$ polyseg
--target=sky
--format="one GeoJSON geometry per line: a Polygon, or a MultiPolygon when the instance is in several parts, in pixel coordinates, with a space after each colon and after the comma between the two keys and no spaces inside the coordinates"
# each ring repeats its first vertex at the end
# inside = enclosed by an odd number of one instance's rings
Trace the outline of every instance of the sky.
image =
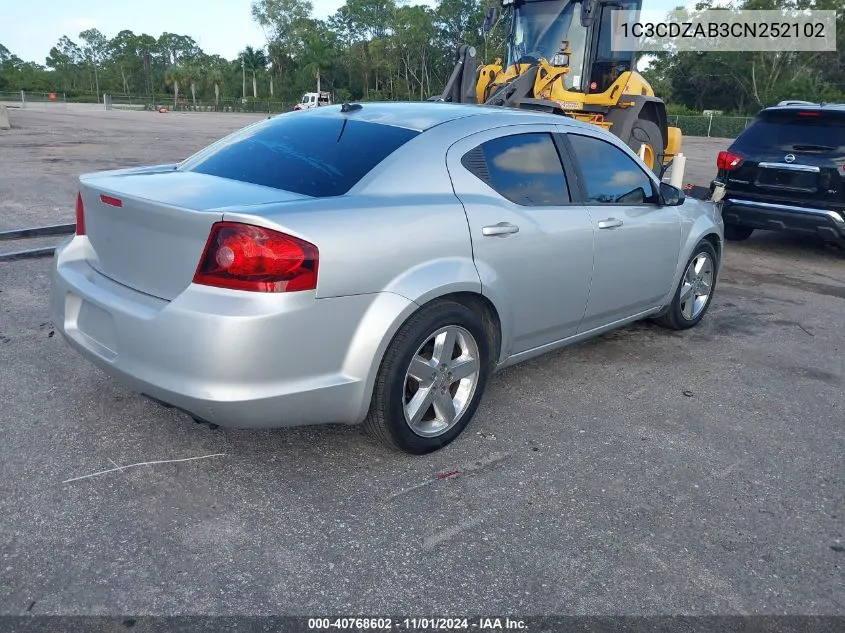
{"type": "MultiPolygon", "coordinates": [[[[50,50],[64,34],[79,42],[78,33],[89,28],[97,28],[109,39],[126,28],[138,34],[145,33],[157,37],[165,31],[193,37],[203,51],[209,54],[218,54],[228,59],[234,59],[245,46],[261,47],[266,43],[264,33],[251,16],[251,0],[78,0],[40,0],[34,2],[23,0],[0,0],[0,43],[23,60],[43,64],[50,50]]],[[[346,0],[312,0],[314,17],[324,19],[344,4],[346,0]]],[[[644,0],[643,10],[669,10],[684,0],[644,0]]],[[[409,0],[410,4],[434,4],[434,0],[409,0]]]]}

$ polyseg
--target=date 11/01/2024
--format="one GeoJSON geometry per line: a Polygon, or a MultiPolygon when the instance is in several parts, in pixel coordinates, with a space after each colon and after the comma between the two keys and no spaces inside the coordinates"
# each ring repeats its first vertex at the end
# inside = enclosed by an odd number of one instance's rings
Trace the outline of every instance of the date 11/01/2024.
{"type": "Polygon", "coordinates": [[[350,617],[352,618],[308,618],[308,630],[370,630],[374,631],[398,629],[415,630],[465,630],[486,631],[509,630],[526,630],[527,626],[523,620],[507,618],[487,617],[482,617],[472,620],[468,618],[405,618],[399,619],[350,617]]]}

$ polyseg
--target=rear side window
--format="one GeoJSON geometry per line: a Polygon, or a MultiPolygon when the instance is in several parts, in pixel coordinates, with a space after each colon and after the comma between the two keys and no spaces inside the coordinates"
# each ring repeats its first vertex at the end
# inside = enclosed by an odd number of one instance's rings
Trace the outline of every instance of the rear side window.
{"type": "Polygon", "coordinates": [[[213,145],[208,152],[201,152],[184,163],[181,169],[275,188],[315,197],[326,197],[344,194],[377,165],[420,132],[399,127],[347,119],[293,113],[264,121],[239,131],[213,145]]]}
{"type": "Polygon", "coordinates": [[[641,204],[654,201],[654,188],[650,179],[634,160],[619,148],[601,139],[570,133],[568,137],[572,145],[574,153],[573,157],[579,164],[583,175],[587,198],[593,204],[641,204]]]}
{"type": "Polygon", "coordinates": [[[506,199],[523,206],[552,206],[570,203],[569,191],[563,168],[552,137],[546,133],[525,133],[506,136],[487,141],[464,155],[462,162],[465,167],[506,199]]]}
{"type": "Polygon", "coordinates": [[[845,152],[845,113],[839,116],[811,111],[806,114],[795,112],[770,113],[761,115],[737,138],[732,147],[738,151],[760,149],[766,149],[787,152],[798,151],[835,152],[840,153],[845,152]]]}

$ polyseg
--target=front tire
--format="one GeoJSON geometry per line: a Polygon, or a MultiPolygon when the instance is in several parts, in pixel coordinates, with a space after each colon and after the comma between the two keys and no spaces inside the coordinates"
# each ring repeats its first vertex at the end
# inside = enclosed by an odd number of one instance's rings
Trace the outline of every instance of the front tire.
{"type": "Polygon", "coordinates": [[[638,119],[632,127],[627,144],[635,153],[639,154],[641,144],[646,144],[645,157],[644,163],[657,175],[660,175],[662,164],[659,157],[663,154],[665,147],[665,141],[658,125],[650,120],[638,119]]]}
{"type": "Polygon", "coordinates": [[[363,427],[370,435],[391,447],[413,454],[425,454],[442,448],[458,437],[471,420],[481,400],[490,371],[490,344],[480,317],[462,304],[452,301],[439,301],[424,307],[412,316],[399,330],[388,347],[377,376],[370,408],[363,427]]]}
{"type": "Polygon", "coordinates": [[[742,241],[748,239],[755,229],[748,227],[734,224],[730,224],[726,222],[724,226],[724,231],[725,239],[729,241],[742,241]]]}
{"type": "Polygon", "coordinates": [[[695,248],[688,262],[672,301],[666,312],[654,320],[660,325],[669,329],[680,330],[691,328],[698,324],[705,314],[712,300],[718,272],[718,262],[715,250],[711,243],[703,239],[695,248]]]}

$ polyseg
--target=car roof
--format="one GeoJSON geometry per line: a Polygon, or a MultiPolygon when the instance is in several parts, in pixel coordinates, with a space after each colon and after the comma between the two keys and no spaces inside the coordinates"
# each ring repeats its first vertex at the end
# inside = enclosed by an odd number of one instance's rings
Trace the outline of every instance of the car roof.
{"type": "Polygon", "coordinates": [[[794,102],[784,101],[775,106],[771,106],[762,110],[761,113],[781,112],[802,111],[811,111],[813,110],[824,111],[845,112],[845,103],[815,103],[794,101],[794,102]]]}
{"type": "Polygon", "coordinates": [[[534,122],[559,124],[560,125],[573,124],[578,127],[586,125],[567,117],[548,113],[506,107],[426,101],[419,102],[365,102],[353,104],[360,107],[344,113],[341,105],[335,105],[289,113],[282,116],[314,116],[336,118],[347,117],[351,119],[401,127],[422,132],[447,122],[469,117],[489,117],[489,125],[493,126],[517,121],[527,123],[534,122]]]}

